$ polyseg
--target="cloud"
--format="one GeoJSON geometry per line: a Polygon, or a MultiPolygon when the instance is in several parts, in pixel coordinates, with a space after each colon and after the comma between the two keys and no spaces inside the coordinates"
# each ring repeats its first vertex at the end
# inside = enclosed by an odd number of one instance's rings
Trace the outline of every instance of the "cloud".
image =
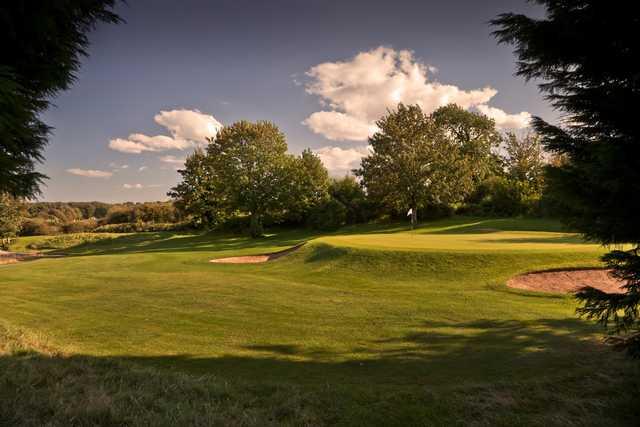
{"type": "Polygon", "coordinates": [[[99,170],[84,169],[74,168],[69,168],[71,169],[66,169],[66,173],[67,172],[73,175],[82,176],[92,178],[101,178],[106,179],[110,178],[113,174],[112,172],[99,170]]]}
{"type": "Polygon", "coordinates": [[[156,123],[168,129],[174,139],[194,141],[198,143],[207,144],[207,138],[214,137],[223,125],[211,115],[205,114],[197,110],[183,110],[162,111],[154,117],[156,123]]]}
{"type": "Polygon", "coordinates": [[[336,140],[364,141],[379,128],[375,125],[341,112],[333,111],[320,111],[312,114],[302,123],[306,125],[315,133],[324,135],[327,139],[336,140]]]}
{"type": "Polygon", "coordinates": [[[109,141],[109,147],[116,151],[132,154],[139,154],[143,152],[158,152],[174,150],[184,150],[207,144],[207,138],[214,137],[223,126],[211,115],[202,113],[197,110],[182,110],[162,111],[154,116],[154,122],[166,128],[170,135],[160,135],[150,136],[140,133],[132,133],[126,138],[115,138],[109,141]]]}
{"type": "Polygon", "coordinates": [[[348,61],[327,62],[314,66],[306,73],[310,80],[306,87],[306,92],[319,97],[321,105],[332,110],[313,113],[303,122],[314,132],[319,133],[332,140],[362,141],[375,131],[375,121],[402,102],[406,104],[418,104],[427,114],[448,103],[455,103],[466,109],[487,104],[498,92],[490,87],[471,90],[463,90],[454,85],[445,84],[429,79],[437,72],[436,68],[416,60],[411,51],[403,50],[397,51],[391,48],[379,47],[369,51],[359,53],[348,61]]]}
{"type": "Polygon", "coordinates": [[[109,163],[109,167],[113,168],[114,169],[128,169],[129,167],[130,166],[125,164],[121,165],[120,165],[114,162],[110,162],[112,163],[109,163]]]}
{"type": "Polygon", "coordinates": [[[347,174],[351,174],[351,170],[359,167],[361,159],[369,154],[370,146],[361,146],[345,149],[333,146],[326,146],[312,151],[319,157],[329,172],[333,176],[343,176],[347,174]]]}
{"type": "Polygon", "coordinates": [[[170,155],[168,155],[160,157],[160,161],[173,165],[175,169],[180,169],[183,167],[186,160],[185,158],[178,158],[174,156],[170,155]]]}
{"type": "Polygon", "coordinates": [[[158,188],[165,187],[164,185],[160,184],[156,184],[144,185],[139,183],[133,184],[128,184],[126,183],[122,185],[124,189],[133,189],[154,188],[158,188]]]}
{"type": "Polygon", "coordinates": [[[491,118],[495,121],[497,127],[503,129],[520,129],[529,127],[532,117],[530,113],[524,111],[517,114],[509,114],[499,108],[491,107],[487,105],[479,105],[475,107],[483,114],[491,118]]]}

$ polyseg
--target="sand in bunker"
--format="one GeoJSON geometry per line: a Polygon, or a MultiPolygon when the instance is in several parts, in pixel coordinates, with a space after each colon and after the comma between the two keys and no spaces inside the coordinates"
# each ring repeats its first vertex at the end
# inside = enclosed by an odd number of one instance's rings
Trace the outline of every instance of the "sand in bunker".
{"type": "Polygon", "coordinates": [[[60,258],[65,255],[59,254],[54,255],[48,254],[44,254],[37,252],[17,253],[19,252],[9,252],[0,250],[0,265],[5,264],[10,264],[19,262],[24,261],[30,261],[39,259],[44,258],[60,258]]]}
{"type": "Polygon", "coordinates": [[[9,252],[0,250],[0,264],[8,264],[15,263],[21,261],[37,258],[39,254],[25,253],[21,253],[9,252]]]}
{"type": "Polygon", "coordinates": [[[607,293],[624,293],[624,289],[621,289],[623,282],[611,276],[609,270],[599,269],[582,269],[578,270],[547,271],[535,272],[519,275],[514,277],[507,282],[507,286],[515,288],[534,291],[566,293],[574,292],[584,287],[589,286],[600,290],[607,293]]]}
{"type": "Polygon", "coordinates": [[[298,249],[303,246],[307,242],[303,242],[292,247],[284,250],[272,253],[263,254],[247,256],[230,257],[224,258],[213,259],[208,262],[215,263],[242,264],[247,264],[262,263],[275,260],[288,254],[298,249]]]}

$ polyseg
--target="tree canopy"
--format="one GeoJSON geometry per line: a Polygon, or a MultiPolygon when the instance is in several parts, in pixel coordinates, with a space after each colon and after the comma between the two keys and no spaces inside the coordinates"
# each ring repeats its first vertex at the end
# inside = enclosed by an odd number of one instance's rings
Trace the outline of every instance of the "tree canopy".
{"type": "Polygon", "coordinates": [[[65,0],[47,1],[26,0],[3,2],[0,8],[0,24],[3,47],[0,63],[0,192],[22,197],[31,197],[39,192],[39,186],[46,177],[35,170],[36,164],[43,160],[42,154],[50,128],[38,116],[49,106],[51,98],[60,91],[68,89],[75,79],[81,57],[86,56],[89,42],[86,34],[100,22],[117,23],[121,20],[112,10],[117,0],[65,0]]]}
{"type": "Polygon", "coordinates": [[[303,217],[309,209],[328,197],[329,175],[318,157],[307,149],[298,157],[287,153],[287,145],[284,134],[273,123],[262,121],[256,122],[240,121],[222,129],[210,142],[205,152],[197,151],[188,158],[184,169],[180,171],[183,179],[169,194],[182,209],[203,225],[211,227],[234,215],[245,215],[249,217],[251,235],[257,237],[263,234],[263,224],[266,217],[282,216],[286,213],[303,217]]]}
{"type": "Polygon", "coordinates": [[[633,108],[640,100],[640,82],[637,58],[640,54],[640,39],[636,33],[640,24],[640,8],[633,2],[615,4],[593,0],[538,0],[546,9],[546,16],[540,19],[509,13],[501,15],[491,22],[496,28],[495,34],[500,42],[514,44],[517,58],[517,73],[525,78],[538,80],[540,89],[555,108],[564,114],[561,126],[550,124],[539,118],[534,118],[533,125],[547,148],[565,160],[549,167],[548,188],[560,205],[563,219],[591,239],[607,244],[632,244],[634,249],[627,251],[614,251],[605,258],[616,275],[626,281],[626,295],[610,295],[590,288],[577,295],[584,304],[579,312],[612,327],[611,332],[618,335],[618,341],[640,356],[640,325],[638,321],[638,305],[640,301],[640,224],[637,217],[640,205],[640,126],[633,108]]]}
{"type": "Polygon", "coordinates": [[[441,108],[427,116],[418,105],[406,106],[399,103],[398,108],[379,120],[376,124],[380,130],[370,137],[371,154],[362,159],[361,167],[354,172],[362,179],[362,183],[371,199],[396,210],[410,209],[412,226],[416,225],[418,208],[431,204],[449,204],[463,199],[490,170],[491,149],[499,144],[500,138],[493,121],[480,114],[466,111],[453,104],[441,108]]]}

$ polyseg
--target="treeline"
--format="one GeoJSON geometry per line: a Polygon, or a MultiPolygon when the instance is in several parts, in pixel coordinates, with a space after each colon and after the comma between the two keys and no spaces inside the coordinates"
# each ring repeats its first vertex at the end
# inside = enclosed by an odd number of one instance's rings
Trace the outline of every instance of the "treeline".
{"type": "Polygon", "coordinates": [[[47,235],[65,233],[94,232],[119,232],[152,231],[180,228],[183,217],[180,211],[170,202],[162,202],[126,203],[111,204],[100,202],[36,202],[22,204],[22,219],[19,229],[19,235],[47,235]]]}
{"type": "Polygon", "coordinates": [[[262,235],[264,225],[279,224],[309,226],[325,230],[378,219],[405,217],[410,211],[412,224],[417,223],[419,211],[422,218],[446,215],[455,212],[479,215],[509,216],[520,215],[550,215],[553,210],[553,199],[545,195],[545,165],[552,160],[543,150],[538,136],[532,133],[500,133],[493,120],[477,112],[471,112],[453,104],[442,107],[431,114],[425,114],[419,106],[400,105],[377,122],[378,131],[369,140],[371,150],[351,176],[332,180],[318,157],[310,149],[297,156],[289,154],[284,134],[273,123],[240,121],[223,129],[205,150],[198,150],[188,157],[181,175],[183,180],[169,192],[177,207],[195,227],[206,228],[228,227],[249,230],[252,236],[262,235]]]}

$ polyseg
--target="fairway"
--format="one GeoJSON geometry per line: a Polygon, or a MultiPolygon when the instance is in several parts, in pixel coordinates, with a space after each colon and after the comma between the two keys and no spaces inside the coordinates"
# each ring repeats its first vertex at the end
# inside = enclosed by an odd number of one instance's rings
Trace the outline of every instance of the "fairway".
{"type": "Polygon", "coordinates": [[[506,280],[517,273],[541,269],[578,266],[598,266],[603,247],[582,242],[578,236],[561,231],[555,223],[542,221],[454,219],[430,223],[412,232],[402,227],[365,226],[323,236],[287,231],[258,240],[222,235],[182,235],[166,233],[143,233],[117,236],[65,250],[67,257],[0,266],[0,321],[11,327],[43,334],[53,346],[75,355],[133,361],[147,365],[257,384],[294,384],[314,389],[328,385],[353,393],[373,387],[384,395],[413,390],[447,390],[478,385],[514,384],[579,377],[606,364],[625,365],[621,357],[600,345],[597,326],[575,318],[575,303],[570,296],[519,291],[505,287],[506,280]],[[211,264],[208,259],[271,252],[305,241],[309,243],[293,253],[269,263],[250,265],[211,264]]]}

